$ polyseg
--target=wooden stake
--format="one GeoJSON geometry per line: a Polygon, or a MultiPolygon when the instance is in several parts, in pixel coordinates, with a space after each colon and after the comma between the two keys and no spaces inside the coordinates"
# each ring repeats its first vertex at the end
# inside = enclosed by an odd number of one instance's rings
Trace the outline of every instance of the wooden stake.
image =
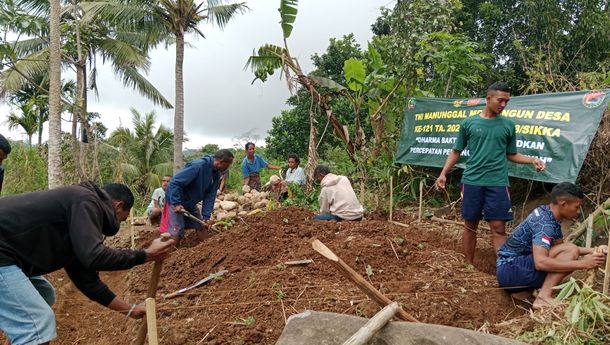
{"type": "MultiPolygon", "coordinates": [[[[464,226],[464,223],[458,221],[440,218],[434,216],[430,218],[430,219],[438,222],[452,224],[463,226],[464,226]]],[[[480,229],[490,230],[490,228],[488,226],[480,225],[477,227],[480,229]]]]}
{"type": "MultiPolygon", "coordinates": [[[[595,281],[597,270],[597,268],[593,268],[588,270],[588,275],[586,279],[585,280],[585,284],[590,286],[593,287],[595,281]]],[[[602,252],[599,246],[597,248],[596,246],[592,254],[594,255],[599,254],[603,253],[602,252]]]]}
{"type": "MultiPolygon", "coordinates": [[[[147,301],[149,297],[153,299],[155,298],[159,280],[162,267],[163,261],[155,261],[153,266],[153,270],[151,275],[151,279],[147,293],[147,301]]],[[[143,345],[145,341],[147,332],[147,323],[142,323],[135,343],[137,345],[143,345]]],[[[172,237],[167,233],[162,233],[161,236],[162,241],[167,241],[172,237]]],[[[148,317],[148,311],[147,313],[147,319],[148,317]]]]}
{"type": "Polygon", "coordinates": [[[390,195],[389,214],[389,221],[391,222],[393,219],[393,175],[391,175],[390,178],[390,195]]]}
{"type": "Polygon", "coordinates": [[[156,317],[155,298],[150,297],[145,300],[146,310],[146,322],[148,330],[148,345],[158,345],[157,322],[156,317]]]}
{"type": "MultiPolygon", "coordinates": [[[[331,262],[340,272],[342,274],[351,281],[362,291],[379,305],[384,307],[392,303],[390,299],[384,295],[374,287],[360,275],[338,257],[327,247],[323,243],[316,239],[312,243],[313,249],[331,261],[331,262]]],[[[420,322],[408,313],[401,309],[398,309],[397,316],[402,320],[414,322],[420,322]]]]}
{"type": "Polygon", "coordinates": [[[593,223],[593,217],[589,217],[587,220],[586,236],[585,243],[585,247],[587,248],[591,248],[592,243],[593,223]]]}
{"type": "Polygon", "coordinates": [[[423,203],[423,189],[424,181],[425,180],[421,179],[419,185],[419,207],[418,218],[418,222],[421,222],[423,209],[422,207],[423,203]]]}
{"type": "Polygon", "coordinates": [[[377,332],[385,326],[388,322],[400,309],[398,303],[394,302],[385,307],[372,318],[368,322],[346,341],[342,345],[367,345],[377,332]]]}
{"type": "MultiPolygon", "coordinates": [[[[608,282],[610,279],[610,260],[608,260],[608,256],[606,253],[606,270],[604,273],[604,286],[602,290],[602,293],[607,296],[608,292],[608,282]]],[[[610,235],[608,235],[608,249],[610,249],[610,235]]]]}
{"type": "Polygon", "coordinates": [[[135,248],[135,235],[134,230],[135,224],[134,226],[133,208],[131,208],[130,211],[130,227],[131,245],[131,249],[134,250],[135,248]]]}
{"type": "Polygon", "coordinates": [[[299,265],[304,265],[308,264],[313,263],[313,260],[311,259],[303,259],[305,260],[291,261],[284,262],[284,265],[290,266],[299,265]]]}

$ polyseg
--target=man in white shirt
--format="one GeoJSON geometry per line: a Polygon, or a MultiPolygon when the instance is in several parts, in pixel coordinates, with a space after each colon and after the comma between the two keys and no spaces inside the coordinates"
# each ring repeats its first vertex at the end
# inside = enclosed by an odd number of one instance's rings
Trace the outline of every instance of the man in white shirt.
{"type": "Polygon", "coordinates": [[[151,224],[155,224],[159,223],[165,201],[165,191],[170,181],[171,176],[167,175],[162,177],[162,184],[160,188],[155,189],[151,197],[151,201],[146,210],[146,212],[148,219],[151,224]]]}
{"type": "Polygon", "coordinates": [[[331,174],[329,168],[323,165],[318,165],[314,171],[314,177],[320,184],[322,188],[320,192],[319,200],[320,208],[320,213],[314,217],[314,220],[333,220],[340,221],[345,220],[358,221],[362,219],[364,210],[357,197],[353,189],[349,180],[346,176],[337,175],[331,174]]]}

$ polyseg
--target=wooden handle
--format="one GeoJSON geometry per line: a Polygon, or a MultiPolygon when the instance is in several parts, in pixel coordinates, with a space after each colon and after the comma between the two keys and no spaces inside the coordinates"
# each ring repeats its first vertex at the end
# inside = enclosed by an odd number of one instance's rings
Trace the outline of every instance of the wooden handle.
{"type": "MultiPolygon", "coordinates": [[[[331,262],[344,276],[350,280],[362,291],[379,305],[383,308],[393,302],[374,287],[359,274],[339,258],[328,248],[317,239],[312,242],[313,249],[327,258],[331,261],[331,262]]],[[[414,322],[420,322],[402,309],[398,309],[397,316],[402,320],[414,322]]]]}
{"type": "Polygon", "coordinates": [[[385,326],[400,309],[398,303],[394,302],[385,307],[372,318],[368,322],[346,341],[342,345],[367,345],[377,332],[385,326]]]}
{"type": "MultiPolygon", "coordinates": [[[[162,259],[161,261],[154,261],[153,268],[151,278],[147,292],[147,298],[155,298],[157,290],[163,263],[162,259]]],[[[147,323],[143,322],[140,327],[139,333],[135,343],[137,345],[143,345],[146,338],[147,332],[147,323]]],[[[171,238],[171,235],[167,233],[163,233],[160,238],[162,242],[165,242],[171,238]]]]}

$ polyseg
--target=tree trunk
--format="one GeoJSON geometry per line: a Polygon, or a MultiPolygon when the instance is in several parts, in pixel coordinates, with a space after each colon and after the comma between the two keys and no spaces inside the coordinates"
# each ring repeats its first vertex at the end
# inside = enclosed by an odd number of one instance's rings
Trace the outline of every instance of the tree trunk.
{"type": "Polygon", "coordinates": [[[74,160],[75,175],[79,182],[83,179],[82,163],[81,161],[85,156],[81,154],[81,149],[79,141],[78,124],[82,122],[83,111],[82,113],[83,106],[82,91],[85,87],[86,79],[85,80],[84,69],[85,67],[83,62],[79,60],[75,65],[76,69],[76,103],[73,108],[72,139],[72,152],[74,160]]]}
{"type": "Polygon", "coordinates": [[[184,101],[183,78],[184,43],[184,34],[180,32],[176,34],[176,54],[175,77],[175,107],[174,130],[174,155],[173,170],[174,176],[182,167],[182,150],[184,130],[184,101]]]}
{"type": "Polygon", "coordinates": [[[317,148],[317,121],[315,117],[316,113],[314,111],[310,111],[309,115],[310,125],[309,145],[308,152],[308,160],[304,170],[307,180],[307,185],[312,187],[313,181],[313,174],[314,170],[318,163],[319,159],[317,148]]]}
{"type": "Polygon", "coordinates": [[[61,12],[60,0],[50,0],[50,13],[49,20],[50,24],[49,61],[49,129],[48,152],[48,185],[49,189],[55,188],[62,185],[61,176],[62,176],[61,155],[61,105],[60,101],[61,91],[61,77],[60,32],[59,28],[60,24],[60,10],[61,12]]]}

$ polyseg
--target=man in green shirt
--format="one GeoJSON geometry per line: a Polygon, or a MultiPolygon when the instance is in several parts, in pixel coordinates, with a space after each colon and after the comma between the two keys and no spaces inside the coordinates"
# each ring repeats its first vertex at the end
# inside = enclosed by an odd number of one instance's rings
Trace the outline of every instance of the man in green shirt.
{"type": "Polygon", "coordinates": [[[506,240],[505,223],[513,218],[509,193],[508,168],[507,159],[515,163],[524,164],[533,164],[537,171],[543,170],[545,166],[544,162],[538,159],[520,154],[516,151],[515,125],[513,121],[500,115],[510,100],[510,88],[504,83],[498,82],[491,85],[487,91],[486,106],[481,114],[467,118],[461,123],[457,139],[436,182],[437,187],[444,189],[446,182],[446,174],[454,167],[463,151],[467,149],[464,154],[469,156],[462,178],[462,216],[465,221],[465,230],[463,236],[463,248],[466,261],[473,264],[476,245],[476,233],[479,222],[482,218],[489,222],[492,233],[492,240],[496,255],[499,248],[506,240]]]}

